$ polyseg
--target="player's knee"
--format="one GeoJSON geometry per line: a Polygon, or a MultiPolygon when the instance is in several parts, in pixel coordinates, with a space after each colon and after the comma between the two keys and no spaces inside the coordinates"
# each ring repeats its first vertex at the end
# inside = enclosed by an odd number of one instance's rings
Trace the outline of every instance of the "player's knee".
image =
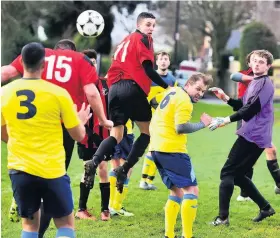
{"type": "Polygon", "coordinates": [[[266,148],[265,151],[267,159],[268,160],[275,160],[276,158],[276,147],[274,146],[270,148],[266,148]]]}
{"type": "Polygon", "coordinates": [[[149,128],[150,122],[141,122],[137,121],[136,123],[139,128],[140,132],[145,134],[150,135],[149,128]]]}
{"type": "Polygon", "coordinates": [[[235,182],[234,178],[230,176],[223,176],[225,177],[221,177],[221,182],[220,187],[223,188],[227,188],[233,186],[234,186],[234,182],[235,182]]]}
{"type": "Polygon", "coordinates": [[[184,194],[193,194],[197,196],[198,198],[199,192],[198,186],[187,186],[189,187],[184,187],[183,190],[184,194]]]}
{"type": "Polygon", "coordinates": [[[178,188],[174,186],[170,189],[170,195],[172,196],[176,196],[182,198],[183,197],[183,193],[182,189],[178,188]]]}
{"type": "Polygon", "coordinates": [[[108,177],[107,166],[107,162],[105,162],[103,161],[99,166],[99,172],[100,182],[103,183],[108,182],[108,177]]]}
{"type": "Polygon", "coordinates": [[[124,126],[122,125],[118,125],[120,126],[113,127],[111,131],[110,132],[110,136],[114,137],[116,139],[118,144],[120,143],[123,138],[124,130],[124,126]]]}

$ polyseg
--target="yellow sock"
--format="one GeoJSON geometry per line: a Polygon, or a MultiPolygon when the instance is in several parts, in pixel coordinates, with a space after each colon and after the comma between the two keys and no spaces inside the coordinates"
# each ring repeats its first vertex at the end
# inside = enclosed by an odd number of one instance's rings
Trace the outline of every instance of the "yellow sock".
{"type": "Polygon", "coordinates": [[[181,210],[182,226],[183,234],[184,238],[191,238],[193,233],[192,228],[193,228],[193,224],[195,220],[196,216],[198,203],[197,198],[197,196],[192,194],[184,194],[184,198],[182,202],[181,210]]]}
{"type": "Polygon", "coordinates": [[[116,187],[116,180],[117,182],[115,173],[112,169],[112,172],[111,170],[109,174],[110,190],[110,194],[109,207],[112,208],[113,208],[114,199],[115,195],[116,187]]]}
{"type": "Polygon", "coordinates": [[[149,168],[148,172],[148,176],[146,180],[148,184],[153,184],[153,181],[155,177],[156,171],[157,169],[155,164],[153,160],[148,160],[149,168]]]}
{"type": "Polygon", "coordinates": [[[147,155],[146,155],[144,159],[142,170],[142,176],[141,181],[146,182],[147,176],[148,178],[149,166],[150,166],[149,161],[150,161],[149,157],[151,156],[147,155]]]}
{"type": "Polygon", "coordinates": [[[179,197],[170,195],[165,206],[165,236],[167,236],[169,238],[174,238],[175,236],[175,231],[174,231],[177,218],[180,208],[181,199],[179,197]]]}
{"type": "Polygon", "coordinates": [[[125,198],[128,192],[128,185],[129,179],[126,179],[125,183],[124,184],[123,192],[121,193],[118,192],[120,191],[115,190],[115,195],[113,204],[113,208],[116,210],[120,210],[123,206],[123,201],[125,198]]]}

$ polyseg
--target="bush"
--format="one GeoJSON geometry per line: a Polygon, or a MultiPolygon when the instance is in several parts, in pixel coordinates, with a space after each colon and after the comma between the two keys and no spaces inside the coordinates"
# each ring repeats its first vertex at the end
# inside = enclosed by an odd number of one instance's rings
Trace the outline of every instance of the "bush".
{"type": "Polygon", "coordinates": [[[279,56],[276,37],[268,27],[262,23],[256,22],[252,22],[246,26],[243,32],[240,44],[240,58],[241,68],[243,69],[248,67],[246,63],[246,57],[251,51],[256,50],[264,49],[270,51],[273,55],[276,60],[279,56]]]}

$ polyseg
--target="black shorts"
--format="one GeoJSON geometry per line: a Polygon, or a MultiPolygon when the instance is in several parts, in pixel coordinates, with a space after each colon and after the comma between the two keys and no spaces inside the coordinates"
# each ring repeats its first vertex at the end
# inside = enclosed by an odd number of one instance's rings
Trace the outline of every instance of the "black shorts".
{"type": "Polygon", "coordinates": [[[81,160],[86,161],[91,160],[97,149],[97,146],[96,148],[90,147],[87,148],[84,144],[78,143],[77,142],[77,147],[78,155],[81,160]]]}
{"type": "Polygon", "coordinates": [[[152,116],[151,107],[147,99],[147,95],[144,92],[136,82],[132,80],[121,80],[111,86],[109,92],[109,118],[114,122],[114,126],[125,125],[129,118],[133,121],[147,122],[151,120],[152,116]]]}
{"type": "Polygon", "coordinates": [[[70,179],[67,174],[59,178],[51,179],[47,179],[39,177],[23,172],[18,171],[17,173],[10,174],[10,178],[12,183],[13,195],[18,206],[19,211],[19,215],[24,218],[33,219],[33,214],[39,210],[41,203],[41,199],[43,199],[44,212],[52,217],[56,218],[60,218],[68,215],[72,213],[74,207],[72,193],[70,183],[70,179]]]}

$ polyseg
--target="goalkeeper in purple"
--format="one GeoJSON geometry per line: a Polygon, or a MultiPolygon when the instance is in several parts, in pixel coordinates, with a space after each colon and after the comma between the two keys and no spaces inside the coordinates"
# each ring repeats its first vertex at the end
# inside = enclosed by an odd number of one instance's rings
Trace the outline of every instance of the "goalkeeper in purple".
{"type": "Polygon", "coordinates": [[[215,130],[216,128],[224,126],[232,122],[242,120],[242,126],[236,133],[238,137],[229,154],[228,158],[221,171],[221,181],[219,191],[219,214],[212,223],[214,226],[223,225],[229,225],[229,214],[230,200],[234,189],[234,185],[238,186],[246,191],[249,196],[258,206],[260,210],[259,215],[252,220],[255,222],[259,222],[266,218],[275,214],[275,210],[271,206],[269,202],[263,197],[250,179],[244,174],[252,168],[266,147],[267,148],[272,147],[272,130],[274,118],[273,104],[274,88],[273,84],[267,74],[270,67],[273,61],[273,57],[271,53],[265,50],[257,50],[252,64],[252,68],[254,75],[254,79],[250,84],[245,94],[242,99],[237,100],[229,98],[221,89],[217,88],[209,89],[215,93],[217,97],[225,97],[227,102],[237,112],[228,117],[214,119],[209,126],[209,130],[215,130]]]}

